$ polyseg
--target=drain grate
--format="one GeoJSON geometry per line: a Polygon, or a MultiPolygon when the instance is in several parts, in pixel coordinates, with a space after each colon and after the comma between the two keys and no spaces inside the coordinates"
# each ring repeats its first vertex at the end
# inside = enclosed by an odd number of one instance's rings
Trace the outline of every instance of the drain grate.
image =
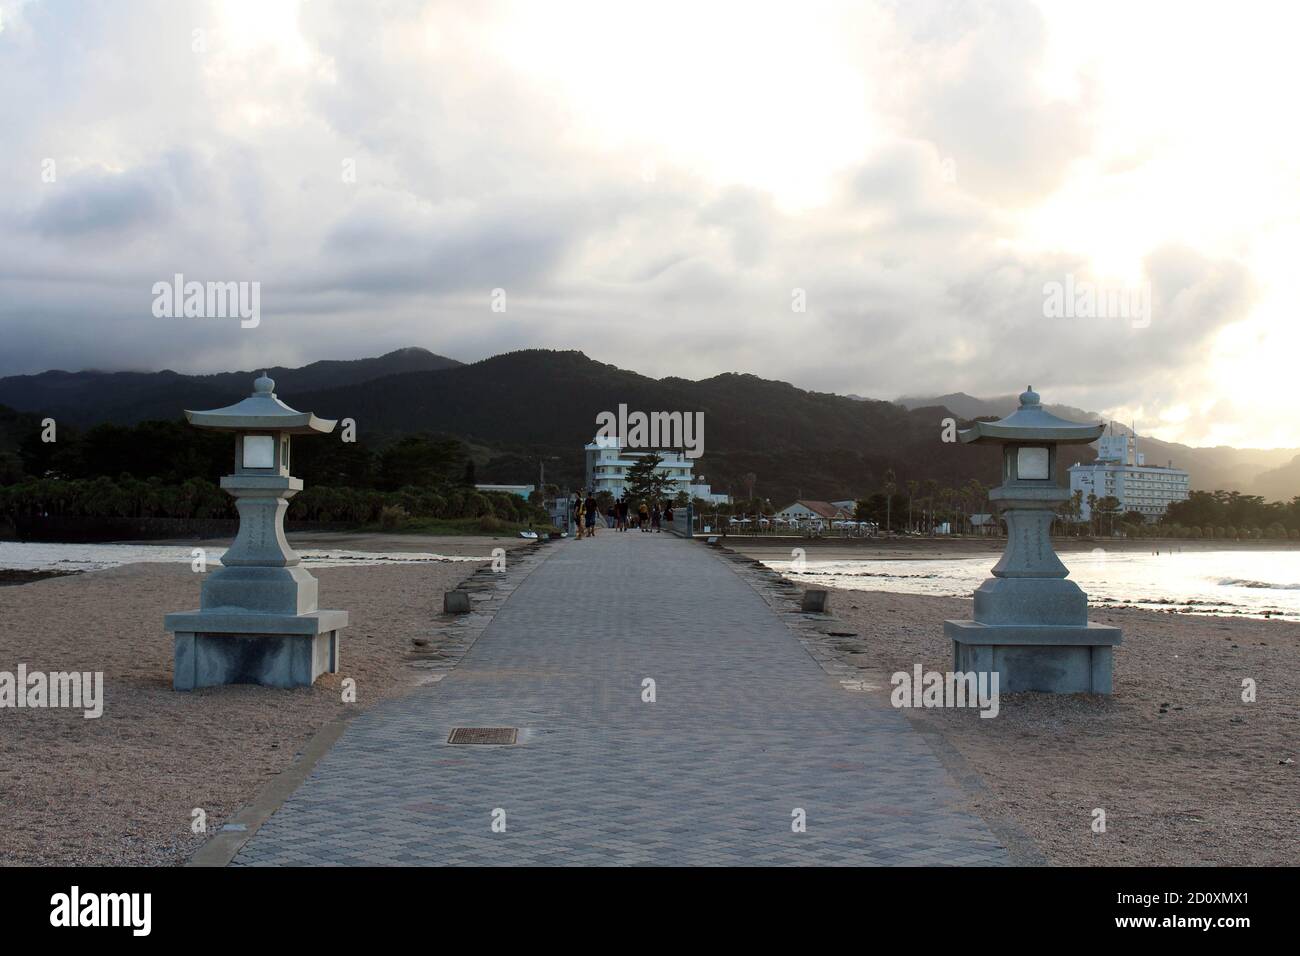
{"type": "Polygon", "coordinates": [[[512,727],[458,727],[453,729],[448,739],[448,744],[476,744],[499,745],[512,745],[516,743],[517,735],[517,729],[512,727]]]}

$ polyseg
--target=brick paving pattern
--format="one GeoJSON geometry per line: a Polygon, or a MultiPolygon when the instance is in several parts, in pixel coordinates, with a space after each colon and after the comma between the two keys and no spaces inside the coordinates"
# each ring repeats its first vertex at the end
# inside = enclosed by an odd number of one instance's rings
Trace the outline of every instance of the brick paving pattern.
{"type": "Polygon", "coordinates": [[[713,552],[673,536],[603,531],[593,540],[565,542],[519,585],[457,667],[438,683],[360,714],[302,785],[240,851],[234,865],[873,865],[1005,865],[1008,853],[982,820],[960,807],[960,794],[923,739],[901,714],[867,695],[848,692],[816,663],[755,591],[713,552]],[[516,746],[448,745],[447,736],[455,726],[520,728],[516,746]],[[794,808],[806,811],[807,832],[791,832],[794,808]],[[654,679],[656,702],[642,702],[644,678],[654,679]],[[491,828],[496,810],[504,811],[504,833],[491,828]]]}

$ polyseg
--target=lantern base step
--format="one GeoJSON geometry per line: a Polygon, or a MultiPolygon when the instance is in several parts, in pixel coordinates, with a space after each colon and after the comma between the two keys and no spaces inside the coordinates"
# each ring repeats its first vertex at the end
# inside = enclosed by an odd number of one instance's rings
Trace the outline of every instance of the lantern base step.
{"type": "Polygon", "coordinates": [[[320,675],[339,671],[341,630],[348,624],[347,612],[327,610],[303,615],[268,615],[245,612],[189,612],[167,615],[167,629],[175,631],[173,688],[177,690],[246,683],[282,688],[311,686],[320,675]]]}
{"type": "Polygon", "coordinates": [[[1081,626],[990,625],[968,620],[944,621],[945,634],[953,641],[953,671],[999,673],[999,693],[1038,692],[1066,694],[1073,693],[1110,694],[1112,689],[1113,647],[1121,643],[1120,628],[1092,623],[1081,626]]]}

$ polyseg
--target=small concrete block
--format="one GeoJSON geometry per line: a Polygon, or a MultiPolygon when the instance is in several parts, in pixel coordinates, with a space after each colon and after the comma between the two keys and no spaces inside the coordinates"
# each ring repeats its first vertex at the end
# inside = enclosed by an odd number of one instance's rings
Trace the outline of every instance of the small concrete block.
{"type": "Polygon", "coordinates": [[[801,607],[802,611],[809,612],[824,613],[829,611],[829,591],[822,589],[808,589],[803,593],[801,607]]]}
{"type": "Polygon", "coordinates": [[[444,613],[453,614],[468,614],[471,609],[470,595],[467,590],[457,589],[444,592],[444,613]]]}

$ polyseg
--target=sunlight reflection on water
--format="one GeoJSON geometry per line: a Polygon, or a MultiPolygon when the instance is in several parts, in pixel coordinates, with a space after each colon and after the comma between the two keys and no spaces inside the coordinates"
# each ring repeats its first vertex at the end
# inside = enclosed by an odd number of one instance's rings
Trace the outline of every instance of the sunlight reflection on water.
{"type": "MultiPolygon", "coordinates": [[[[1063,556],[1073,580],[1083,588],[1093,606],[1128,606],[1193,613],[1300,619],[1300,551],[1200,551],[1157,555],[1127,552],[1108,552],[1098,549],[1091,553],[1070,553],[1063,556]]],[[[989,575],[993,562],[988,556],[969,558],[883,560],[807,561],[804,573],[790,573],[791,561],[766,561],[768,566],[799,581],[855,590],[880,590],[931,595],[966,597],[989,575]]]]}

